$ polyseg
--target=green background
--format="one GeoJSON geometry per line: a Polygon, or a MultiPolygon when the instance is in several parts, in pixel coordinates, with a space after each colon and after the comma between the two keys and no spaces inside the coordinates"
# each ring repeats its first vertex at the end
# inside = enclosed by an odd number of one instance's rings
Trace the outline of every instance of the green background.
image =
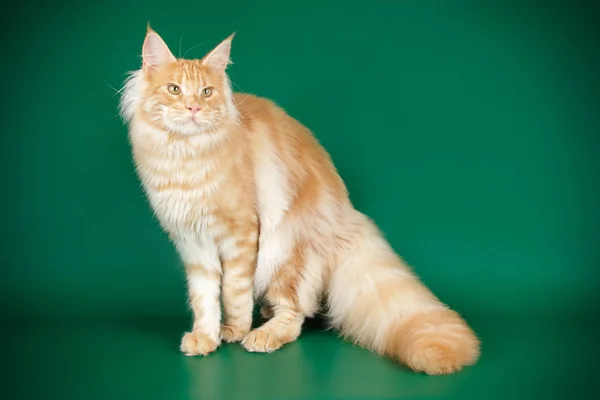
{"type": "Polygon", "coordinates": [[[600,5],[595,1],[374,0],[352,1],[210,1],[108,0],[101,2],[59,0],[51,3],[31,2],[2,6],[3,129],[0,136],[3,197],[0,303],[3,325],[0,387],[13,398],[273,399],[296,398],[564,398],[563,391],[578,398],[592,398],[594,366],[600,353],[595,342],[598,331],[600,237],[600,5]],[[299,341],[271,355],[247,354],[238,345],[227,345],[206,359],[184,357],[177,352],[179,338],[189,323],[182,269],[178,257],[151,213],[133,169],[126,129],[117,115],[118,90],[127,72],[138,68],[147,20],[164,37],[174,53],[198,58],[235,30],[230,74],[236,89],[271,98],[315,132],[329,152],[347,184],[356,207],[374,219],[394,246],[438,295],[470,321],[484,342],[481,363],[451,377],[431,377],[415,374],[320,330],[320,321],[312,321],[299,341]]]}

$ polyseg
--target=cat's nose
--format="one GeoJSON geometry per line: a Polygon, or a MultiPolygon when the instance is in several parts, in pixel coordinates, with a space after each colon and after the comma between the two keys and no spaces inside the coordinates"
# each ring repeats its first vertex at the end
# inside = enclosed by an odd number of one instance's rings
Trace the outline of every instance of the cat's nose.
{"type": "Polygon", "coordinates": [[[200,112],[201,107],[197,105],[187,105],[186,108],[191,111],[192,115],[195,115],[199,110],[200,112]]]}

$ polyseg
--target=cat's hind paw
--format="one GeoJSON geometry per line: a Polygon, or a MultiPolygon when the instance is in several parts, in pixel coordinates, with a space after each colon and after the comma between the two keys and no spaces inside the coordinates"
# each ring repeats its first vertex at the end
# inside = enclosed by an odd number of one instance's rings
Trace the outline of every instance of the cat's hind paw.
{"type": "Polygon", "coordinates": [[[278,337],[278,336],[268,330],[255,329],[248,334],[243,340],[241,344],[247,351],[252,352],[264,352],[269,353],[274,351],[282,347],[284,343],[278,337]]]}
{"type": "Polygon", "coordinates": [[[248,329],[243,329],[238,327],[227,325],[222,325],[220,335],[221,339],[229,343],[239,342],[242,341],[249,331],[248,329]]]}

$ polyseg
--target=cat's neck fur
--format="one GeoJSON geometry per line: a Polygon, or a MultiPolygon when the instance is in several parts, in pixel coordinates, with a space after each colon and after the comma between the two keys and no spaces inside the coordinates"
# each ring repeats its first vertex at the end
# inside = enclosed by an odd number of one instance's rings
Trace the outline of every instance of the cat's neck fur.
{"type": "Polygon", "coordinates": [[[141,150],[166,157],[175,161],[179,158],[183,159],[187,156],[202,156],[224,146],[231,146],[234,138],[239,132],[239,128],[236,117],[228,116],[227,118],[209,129],[197,134],[189,135],[184,135],[173,132],[169,132],[162,128],[158,127],[142,118],[134,118],[131,124],[130,135],[133,145],[141,150]]]}

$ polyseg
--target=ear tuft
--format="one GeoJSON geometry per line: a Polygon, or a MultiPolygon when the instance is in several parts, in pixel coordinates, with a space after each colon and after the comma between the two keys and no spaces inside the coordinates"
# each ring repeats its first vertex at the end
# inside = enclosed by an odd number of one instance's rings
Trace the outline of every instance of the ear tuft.
{"type": "Polygon", "coordinates": [[[230,59],[231,43],[235,35],[235,31],[229,37],[224,40],[202,59],[202,63],[205,65],[221,72],[224,72],[227,67],[227,65],[231,63],[230,59]]]}
{"type": "Polygon", "coordinates": [[[176,61],[176,59],[171,52],[166,44],[160,36],[152,29],[148,22],[147,28],[147,32],[143,46],[142,52],[143,62],[143,67],[145,68],[154,69],[163,67],[168,64],[176,61]]]}

